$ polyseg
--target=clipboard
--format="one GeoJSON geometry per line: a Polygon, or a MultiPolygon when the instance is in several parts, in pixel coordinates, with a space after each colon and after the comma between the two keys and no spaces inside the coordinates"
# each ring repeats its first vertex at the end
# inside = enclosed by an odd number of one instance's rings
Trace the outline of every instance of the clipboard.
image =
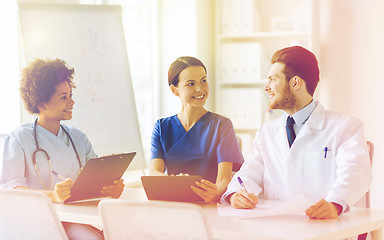
{"type": "Polygon", "coordinates": [[[109,185],[112,185],[114,180],[120,179],[126,170],[136,154],[136,152],[132,152],[130,153],[126,153],[106,156],[90,159],[86,163],[73,185],[71,189],[71,197],[65,200],[64,203],[69,203],[84,200],[105,197],[105,195],[101,194],[102,187],[109,185]]]}
{"type": "Polygon", "coordinates": [[[191,176],[142,176],[141,179],[143,187],[147,196],[148,200],[162,200],[167,201],[190,202],[204,202],[204,200],[193,191],[190,186],[195,184],[195,182],[199,181],[203,178],[200,176],[195,175],[191,176]]]}

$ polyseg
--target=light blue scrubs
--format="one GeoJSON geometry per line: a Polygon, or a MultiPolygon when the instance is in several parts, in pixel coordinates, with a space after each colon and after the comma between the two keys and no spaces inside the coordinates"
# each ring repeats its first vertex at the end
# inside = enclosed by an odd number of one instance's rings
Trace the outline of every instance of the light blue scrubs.
{"type": "Polygon", "coordinates": [[[158,120],[155,124],[152,136],[151,147],[152,159],[159,158],[165,161],[166,172],[169,174],[187,173],[191,175],[199,175],[215,184],[218,170],[218,164],[222,162],[232,162],[234,171],[238,170],[241,165],[244,161],[234,130],[232,123],[229,119],[218,114],[208,112],[202,116],[196,124],[187,132],[176,115],[158,120]]]}
{"type": "MultiPolygon", "coordinates": [[[[34,123],[28,123],[19,127],[6,137],[4,144],[4,148],[3,157],[0,161],[0,187],[12,189],[18,186],[23,186],[36,189],[44,189],[42,184],[37,174],[32,161],[32,155],[36,148],[33,131],[34,123]]],[[[49,154],[53,169],[65,178],[70,178],[75,182],[79,168],[78,160],[68,137],[60,127],[60,129],[57,136],[53,134],[38,124],[36,129],[39,146],[49,154]]],[[[69,126],[63,125],[73,140],[83,166],[88,159],[96,157],[91,144],[86,135],[78,129],[69,126]]],[[[58,182],[63,181],[53,175],[53,181],[51,186],[51,175],[47,159],[40,151],[36,156],[37,166],[43,181],[46,187],[51,188],[58,182]]]]}

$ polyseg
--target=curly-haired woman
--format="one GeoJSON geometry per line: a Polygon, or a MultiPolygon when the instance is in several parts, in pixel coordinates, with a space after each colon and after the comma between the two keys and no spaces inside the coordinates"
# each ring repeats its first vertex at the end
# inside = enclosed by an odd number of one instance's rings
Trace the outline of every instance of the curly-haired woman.
{"type": "MultiPolygon", "coordinates": [[[[77,178],[79,171],[89,159],[96,157],[91,144],[86,135],[76,128],[61,124],[61,120],[71,120],[74,103],[72,96],[74,68],[69,68],[63,60],[46,60],[36,59],[27,66],[23,71],[20,83],[20,92],[26,108],[29,112],[38,116],[34,122],[22,125],[5,138],[3,158],[0,162],[0,184],[3,188],[44,191],[53,202],[62,202],[70,197],[73,181],[77,178]],[[63,180],[52,174],[52,170],[58,172],[67,179],[63,180]]],[[[102,233],[96,229],[88,225],[69,223],[62,223],[70,239],[103,239],[102,233]]],[[[116,180],[113,185],[104,187],[101,193],[116,198],[120,196],[124,188],[123,180],[116,180]]]]}

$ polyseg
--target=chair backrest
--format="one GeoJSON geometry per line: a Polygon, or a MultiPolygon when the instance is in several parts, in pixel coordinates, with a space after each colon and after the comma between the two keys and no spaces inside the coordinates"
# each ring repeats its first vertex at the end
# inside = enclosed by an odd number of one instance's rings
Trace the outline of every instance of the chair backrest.
{"type": "Polygon", "coordinates": [[[208,239],[212,239],[206,220],[199,206],[190,203],[155,201],[150,201],[134,202],[126,200],[116,199],[106,199],[99,202],[99,209],[103,224],[103,229],[106,240],[153,239],[169,240],[173,239],[184,240],[192,240],[197,239],[201,240],[208,239]]]}
{"type": "Polygon", "coordinates": [[[372,142],[368,141],[367,140],[367,144],[369,153],[370,160],[371,162],[371,166],[372,164],[374,152],[374,144],[372,142]]]}
{"type": "Polygon", "coordinates": [[[7,239],[22,240],[26,239],[33,240],[69,240],[62,225],[58,218],[52,203],[48,197],[42,192],[30,190],[18,190],[0,189],[0,239],[7,239]]]}
{"type": "Polygon", "coordinates": [[[242,138],[238,135],[236,135],[237,140],[239,144],[240,149],[242,152],[242,138]]]}
{"type": "MultiPolygon", "coordinates": [[[[371,166],[373,165],[374,148],[374,144],[372,142],[368,141],[367,142],[367,143],[369,154],[371,166]]],[[[369,208],[370,208],[370,191],[368,191],[366,195],[366,207],[369,208]]]]}
{"type": "MultiPolygon", "coordinates": [[[[357,207],[361,207],[370,208],[370,190],[369,190],[362,199],[361,199],[353,206],[357,207]]],[[[374,149],[374,144],[372,142],[368,141],[367,142],[367,147],[368,149],[371,166],[372,166],[373,161],[374,149]]]]}
{"type": "MultiPolygon", "coordinates": [[[[370,189],[361,200],[356,204],[354,205],[357,207],[363,207],[370,208],[370,189]]],[[[367,142],[367,146],[369,154],[370,161],[371,167],[373,162],[374,149],[374,145],[372,142],[368,141],[367,142]]],[[[365,234],[361,234],[358,236],[358,240],[366,240],[368,235],[368,233],[363,233],[365,234]]]]}

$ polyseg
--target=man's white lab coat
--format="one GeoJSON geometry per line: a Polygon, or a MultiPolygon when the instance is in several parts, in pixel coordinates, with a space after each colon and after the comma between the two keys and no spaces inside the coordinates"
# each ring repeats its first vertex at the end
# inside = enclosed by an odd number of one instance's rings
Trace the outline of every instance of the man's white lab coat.
{"type": "Polygon", "coordinates": [[[257,132],[254,142],[254,152],[251,158],[247,159],[241,168],[233,178],[222,198],[222,202],[228,203],[228,196],[232,193],[237,192],[241,187],[236,177],[240,176],[248,191],[258,195],[262,194],[265,199],[282,200],[289,200],[298,195],[304,194],[309,200],[316,202],[324,197],[326,201],[338,203],[342,205],[353,206],[369,190],[372,178],[371,169],[367,146],[363,131],[363,125],[361,121],[350,117],[326,111],[319,103],[298,134],[291,148],[289,148],[285,125],[288,114],[284,114],[279,118],[268,122],[257,132]]]}

